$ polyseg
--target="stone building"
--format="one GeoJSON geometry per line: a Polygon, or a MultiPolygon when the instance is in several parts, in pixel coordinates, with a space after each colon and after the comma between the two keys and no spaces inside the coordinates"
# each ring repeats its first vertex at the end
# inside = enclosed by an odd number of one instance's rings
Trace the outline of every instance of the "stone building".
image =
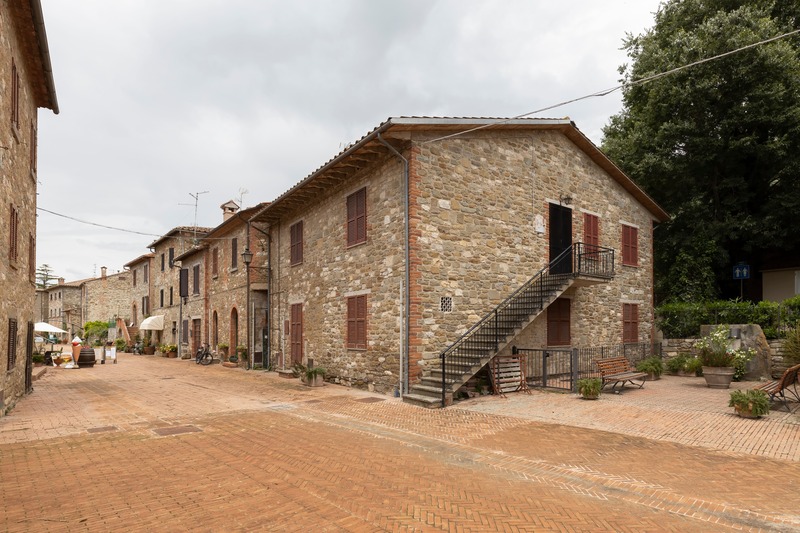
{"type": "Polygon", "coordinates": [[[58,108],[40,0],[5,0],[0,3],[0,228],[2,248],[0,255],[0,416],[31,388],[31,375],[35,312],[37,152],[38,108],[47,108],[58,114],[58,108]]]}
{"type": "Polygon", "coordinates": [[[538,275],[556,284],[540,310],[531,311],[490,351],[482,347],[486,340],[474,339],[488,355],[456,377],[448,374],[451,395],[474,371],[519,338],[528,346],[574,347],[650,341],[653,335],[652,234],[653,225],[668,215],[610,161],[567,119],[515,119],[391,118],[353,144],[256,214],[252,220],[267,224],[270,244],[266,265],[269,277],[271,350],[279,366],[311,361],[326,368],[328,380],[389,392],[398,388],[404,392],[434,372],[443,353],[508,297],[538,275]],[[604,267],[586,276],[572,276],[579,261],[583,269],[604,267]],[[558,257],[569,260],[551,264],[558,257]]]}
{"type": "Polygon", "coordinates": [[[44,290],[47,297],[48,315],[45,321],[68,332],[70,339],[76,335],[82,335],[83,319],[83,285],[88,279],[66,282],[63,278],[59,278],[57,284],[44,290]]]}
{"type": "Polygon", "coordinates": [[[129,344],[134,344],[138,333],[138,326],[143,318],[149,314],[150,310],[151,295],[150,274],[153,267],[154,253],[147,253],[125,264],[124,268],[129,274],[129,283],[128,306],[125,323],[120,325],[121,333],[129,344]]]}
{"type": "MultiPolygon", "coordinates": [[[[177,344],[179,333],[177,328],[180,318],[179,277],[180,268],[175,262],[175,258],[193,248],[202,236],[208,232],[210,228],[188,226],[174,228],[148,246],[153,254],[152,264],[153,268],[145,273],[146,279],[141,279],[141,283],[149,283],[151,298],[147,311],[141,310],[141,319],[137,325],[141,326],[141,320],[149,316],[161,316],[164,330],[146,330],[151,333],[140,332],[149,342],[149,346],[157,346],[161,344],[177,344]]],[[[141,268],[146,268],[144,263],[141,268]]]]}
{"type": "MultiPolygon", "coordinates": [[[[82,324],[91,321],[107,322],[113,325],[118,317],[126,320],[129,316],[130,308],[131,274],[127,272],[121,272],[109,275],[106,267],[101,267],[101,276],[85,281],[82,285],[82,324]]],[[[113,340],[114,336],[112,333],[109,337],[113,340]]]]}
{"type": "MultiPolygon", "coordinates": [[[[195,246],[186,252],[175,257],[175,262],[185,274],[186,278],[184,290],[185,294],[179,304],[179,319],[170,326],[181,333],[175,343],[179,345],[179,350],[182,357],[186,354],[195,354],[202,343],[207,342],[206,321],[206,306],[209,296],[207,288],[209,283],[206,274],[206,249],[201,246],[195,246]]],[[[177,296],[181,297],[180,290],[177,296]]]]}
{"type": "Polygon", "coordinates": [[[266,332],[267,295],[266,273],[263,268],[250,267],[247,262],[254,260],[245,253],[251,250],[256,261],[262,263],[266,255],[265,232],[249,220],[268,204],[262,204],[241,210],[235,202],[230,201],[220,206],[223,211],[223,222],[205,235],[200,241],[198,247],[177,258],[188,272],[189,292],[182,324],[191,334],[181,340],[189,343],[193,354],[203,341],[219,351],[219,344],[227,344],[231,355],[238,346],[249,347],[248,357],[239,362],[242,366],[262,365],[263,338],[266,332]]]}

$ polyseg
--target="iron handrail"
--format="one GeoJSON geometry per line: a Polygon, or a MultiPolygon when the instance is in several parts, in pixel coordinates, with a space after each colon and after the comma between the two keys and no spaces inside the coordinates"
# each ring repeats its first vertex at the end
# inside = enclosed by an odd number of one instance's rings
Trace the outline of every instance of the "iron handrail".
{"type": "MultiPolygon", "coordinates": [[[[554,267],[562,267],[566,258],[570,257],[570,264],[567,272],[560,272],[554,275],[574,276],[583,274],[592,276],[613,277],[614,273],[614,249],[592,245],[588,245],[578,242],[563,250],[558,256],[482,318],[440,354],[442,379],[442,408],[446,403],[447,379],[446,361],[448,356],[460,348],[487,325],[491,328],[491,321],[495,322],[493,326],[495,349],[499,348],[500,313],[509,308],[523,294],[543,279],[554,267]],[[610,271],[601,267],[609,264],[610,256],[610,271]]],[[[540,292],[544,291],[542,285],[540,292]]]]}

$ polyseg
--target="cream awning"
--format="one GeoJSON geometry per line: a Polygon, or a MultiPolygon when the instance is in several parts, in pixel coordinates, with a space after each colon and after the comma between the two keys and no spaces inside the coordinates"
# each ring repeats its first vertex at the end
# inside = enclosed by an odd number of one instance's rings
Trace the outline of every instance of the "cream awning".
{"type": "Polygon", "coordinates": [[[142,321],[139,327],[139,330],[164,330],[164,315],[155,315],[147,318],[142,321]]]}

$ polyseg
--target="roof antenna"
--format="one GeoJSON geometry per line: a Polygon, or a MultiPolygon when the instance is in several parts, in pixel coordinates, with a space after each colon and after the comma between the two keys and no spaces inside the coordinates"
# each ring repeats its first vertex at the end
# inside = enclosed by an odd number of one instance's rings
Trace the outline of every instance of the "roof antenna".
{"type": "MultiPolygon", "coordinates": [[[[191,193],[188,194],[193,197],[195,201],[194,202],[194,244],[198,243],[197,242],[197,222],[198,202],[200,194],[205,194],[210,191],[201,191],[203,192],[191,193]]],[[[193,204],[184,204],[180,203],[177,205],[183,205],[190,206],[193,204]]]]}
{"type": "Polygon", "coordinates": [[[245,188],[240,188],[239,191],[239,207],[243,209],[244,207],[243,201],[244,195],[248,193],[249,191],[245,188]]]}

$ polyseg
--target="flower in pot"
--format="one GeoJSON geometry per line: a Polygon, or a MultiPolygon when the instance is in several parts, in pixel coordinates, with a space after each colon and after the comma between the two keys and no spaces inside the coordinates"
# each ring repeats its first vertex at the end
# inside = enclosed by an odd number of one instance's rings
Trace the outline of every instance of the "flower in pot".
{"type": "Polygon", "coordinates": [[[729,406],[734,408],[739,416],[747,418],[756,418],[768,414],[770,407],[769,397],[764,391],[751,389],[745,391],[739,390],[731,391],[730,396],[729,406]]]}
{"type": "Polygon", "coordinates": [[[168,357],[172,358],[176,358],[177,356],[177,345],[175,344],[166,344],[162,346],[162,350],[166,353],[168,357]]]}
{"type": "Polygon", "coordinates": [[[602,380],[596,376],[592,378],[583,378],[578,380],[577,385],[578,392],[583,399],[598,399],[602,388],[602,380]]]}
{"type": "Polygon", "coordinates": [[[221,355],[226,356],[227,356],[228,352],[229,345],[226,343],[222,342],[217,344],[217,348],[221,355]]]}
{"type": "Polygon", "coordinates": [[[754,354],[754,350],[748,349],[732,350],[729,345],[729,326],[723,324],[717,326],[697,343],[700,353],[699,357],[702,362],[703,375],[706,379],[707,385],[711,388],[728,388],[739,368],[738,374],[740,378],[745,374],[747,363],[754,354]]]}
{"type": "Polygon", "coordinates": [[[307,386],[318,387],[324,385],[324,376],[326,372],[326,369],[322,367],[311,367],[305,369],[305,383],[307,386]]]}
{"type": "Polygon", "coordinates": [[[659,379],[664,370],[664,364],[660,356],[651,356],[639,362],[636,367],[639,372],[646,372],[648,375],[647,380],[655,380],[659,379]]]}

